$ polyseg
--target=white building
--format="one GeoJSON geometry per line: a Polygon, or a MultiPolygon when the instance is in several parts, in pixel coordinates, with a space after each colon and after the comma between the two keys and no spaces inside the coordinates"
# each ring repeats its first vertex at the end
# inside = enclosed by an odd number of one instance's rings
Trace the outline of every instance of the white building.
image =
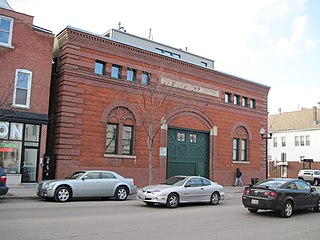
{"type": "Polygon", "coordinates": [[[268,145],[269,149],[269,177],[297,177],[297,174],[300,169],[307,168],[320,169],[320,108],[314,107],[311,109],[302,109],[298,111],[283,113],[279,112],[279,114],[269,116],[269,127],[271,127],[273,131],[272,139],[270,140],[268,145]]]}

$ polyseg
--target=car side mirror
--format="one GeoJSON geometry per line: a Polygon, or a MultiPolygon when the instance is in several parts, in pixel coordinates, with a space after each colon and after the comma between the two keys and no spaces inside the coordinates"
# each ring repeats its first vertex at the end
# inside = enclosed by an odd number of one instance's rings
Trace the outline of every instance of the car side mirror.
{"type": "Polygon", "coordinates": [[[314,187],[311,187],[311,192],[314,192],[318,190],[314,187]]]}
{"type": "Polygon", "coordinates": [[[186,187],[191,187],[191,184],[186,184],[185,187],[188,188],[186,187]]]}
{"type": "Polygon", "coordinates": [[[88,176],[85,176],[81,178],[84,182],[85,179],[88,179],[88,176]]]}

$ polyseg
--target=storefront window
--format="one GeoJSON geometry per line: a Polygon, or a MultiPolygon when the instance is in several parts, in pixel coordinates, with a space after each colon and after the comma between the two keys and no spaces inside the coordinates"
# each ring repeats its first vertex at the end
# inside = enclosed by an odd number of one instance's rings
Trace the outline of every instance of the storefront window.
{"type": "Polygon", "coordinates": [[[40,136],[40,125],[25,124],[21,123],[9,122],[0,122],[0,164],[4,169],[6,173],[11,174],[22,174],[22,182],[35,182],[37,175],[37,167],[39,146],[40,136]]]}
{"type": "Polygon", "coordinates": [[[4,169],[6,173],[20,173],[21,159],[22,142],[6,141],[0,141],[0,164],[4,169]]]}
{"type": "Polygon", "coordinates": [[[38,142],[39,140],[40,127],[41,126],[37,125],[26,124],[25,135],[25,141],[27,141],[38,142]]]}

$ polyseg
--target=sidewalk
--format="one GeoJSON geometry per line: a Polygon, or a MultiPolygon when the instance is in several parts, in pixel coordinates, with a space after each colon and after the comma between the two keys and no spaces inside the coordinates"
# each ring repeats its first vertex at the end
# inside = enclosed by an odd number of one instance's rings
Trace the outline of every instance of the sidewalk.
{"type": "Polygon", "coordinates": [[[37,197],[36,192],[36,188],[37,184],[33,183],[29,184],[25,184],[15,185],[8,186],[9,188],[9,190],[7,194],[2,196],[0,196],[0,200],[2,198],[35,198],[37,197]]]}
{"type": "MultiPolygon", "coordinates": [[[[7,194],[2,196],[0,196],[0,200],[2,198],[13,198],[11,199],[20,198],[35,198],[39,197],[36,194],[36,188],[37,184],[31,183],[33,184],[24,184],[8,186],[9,188],[9,190],[7,194]]],[[[228,195],[238,193],[236,194],[242,193],[243,187],[239,187],[226,186],[224,189],[225,194],[228,195]]]]}

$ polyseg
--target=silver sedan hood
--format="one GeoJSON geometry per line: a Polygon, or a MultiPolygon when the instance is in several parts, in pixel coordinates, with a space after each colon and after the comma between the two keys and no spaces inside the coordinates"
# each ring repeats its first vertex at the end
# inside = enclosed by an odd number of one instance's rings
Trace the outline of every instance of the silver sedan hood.
{"type": "Polygon", "coordinates": [[[177,186],[162,184],[158,184],[156,185],[151,185],[144,187],[143,186],[143,190],[147,191],[151,191],[160,190],[172,188],[177,186]]]}

